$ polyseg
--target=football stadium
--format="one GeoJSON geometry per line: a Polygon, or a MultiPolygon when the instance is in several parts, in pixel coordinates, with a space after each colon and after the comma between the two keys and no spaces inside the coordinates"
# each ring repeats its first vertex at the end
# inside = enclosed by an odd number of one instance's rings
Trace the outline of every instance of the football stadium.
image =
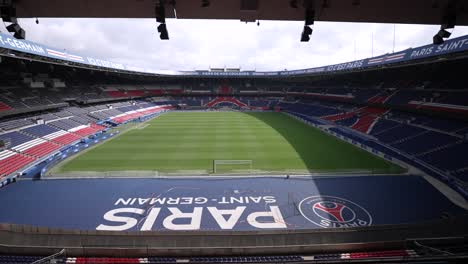
{"type": "Polygon", "coordinates": [[[62,1],[0,0],[0,13],[7,31],[0,34],[0,263],[344,263],[462,263],[468,259],[468,77],[468,35],[451,37],[453,27],[468,25],[468,5],[463,1],[332,1],[259,0],[187,1],[62,1]],[[156,18],[157,41],[170,41],[171,20],[202,19],[212,22],[232,19],[260,24],[259,20],[303,21],[301,42],[315,41],[311,38],[314,21],[363,22],[440,25],[440,31],[424,45],[330,65],[279,71],[243,70],[239,67],[212,67],[200,70],[161,70],[123,63],[88,52],[75,52],[73,47],[53,46],[29,39],[18,18],[53,18],[156,18]]]}

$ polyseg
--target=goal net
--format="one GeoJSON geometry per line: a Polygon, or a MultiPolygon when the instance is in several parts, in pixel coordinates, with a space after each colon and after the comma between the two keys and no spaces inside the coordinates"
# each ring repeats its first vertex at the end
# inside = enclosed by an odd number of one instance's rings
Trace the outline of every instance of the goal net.
{"type": "Polygon", "coordinates": [[[253,161],[251,160],[213,160],[213,173],[220,174],[241,173],[251,173],[253,168],[253,161]]]}

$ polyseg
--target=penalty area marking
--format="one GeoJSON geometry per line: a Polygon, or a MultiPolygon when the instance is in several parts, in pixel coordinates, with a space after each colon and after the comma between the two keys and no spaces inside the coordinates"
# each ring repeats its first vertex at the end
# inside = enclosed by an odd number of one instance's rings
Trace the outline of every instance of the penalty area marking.
{"type": "Polygon", "coordinates": [[[106,140],[102,141],[87,148],[83,149],[77,153],[61,161],[47,171],[42,178],[46,178],[48,177],[53,178],[55,174],[60,174],[59,172],[62,168],[65,165],[80,156],[95,148],[113,140],[135,129],[143,129],[150,125],[149,122],[166,113],[161,113],[161,114],[150,119],[144,121],[140,124],[133,126],[130,124],[122,124],[114,128],[115,130],[125,128],[121,132],[111,137],[106,140]]]}

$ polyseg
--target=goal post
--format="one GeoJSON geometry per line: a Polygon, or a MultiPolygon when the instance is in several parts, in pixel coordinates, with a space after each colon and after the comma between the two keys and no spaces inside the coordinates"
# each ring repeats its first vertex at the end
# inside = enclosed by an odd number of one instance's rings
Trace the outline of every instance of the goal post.
{"type": "Polygon", "coordinates": [[[253,168],[253,161],[251,160],[213,160],[213,173],[228,173],[226,174],[233,173],[251,173],[253,168]]]}

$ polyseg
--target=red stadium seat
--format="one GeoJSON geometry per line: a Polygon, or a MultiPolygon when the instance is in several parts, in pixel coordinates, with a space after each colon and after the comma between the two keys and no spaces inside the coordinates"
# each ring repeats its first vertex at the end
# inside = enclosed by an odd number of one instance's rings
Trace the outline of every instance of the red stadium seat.
{"type": "Polygon", "coordinates": [[[52,141],[63,145],[66,145],[79,140],[81,138],[73,134],[69,133],[64,135],[63,135],[59,137],[52,139],[52,141]]]}
{"type": "Polygon", "coordinates": [[[13,109],[14,108],[12,108],[8,105],[2,102],[0,102],[0,112],[3,111],[5,111],[13,109]]]}
{"type": "Polygon", "coordinates": [[[5,151],[1,152],[0,153],[0,154],[6,158],[4,158],[0,160],[0,164],[2,164],[2,166],[0,166],[0,178],[4,176],[8,175],[22,168],[31,163],[35,160],[34,158],[19,154],[13,152],[8,150],[5,151]]]}
{"type": "Polygon", "coordinates": [[[39,157],[43,157],[53,152],[61,147],[60,145],[49,142],[45,142],[41,144],[40,144],[23,151],[23,153],[33,156],[39,157]]]}

